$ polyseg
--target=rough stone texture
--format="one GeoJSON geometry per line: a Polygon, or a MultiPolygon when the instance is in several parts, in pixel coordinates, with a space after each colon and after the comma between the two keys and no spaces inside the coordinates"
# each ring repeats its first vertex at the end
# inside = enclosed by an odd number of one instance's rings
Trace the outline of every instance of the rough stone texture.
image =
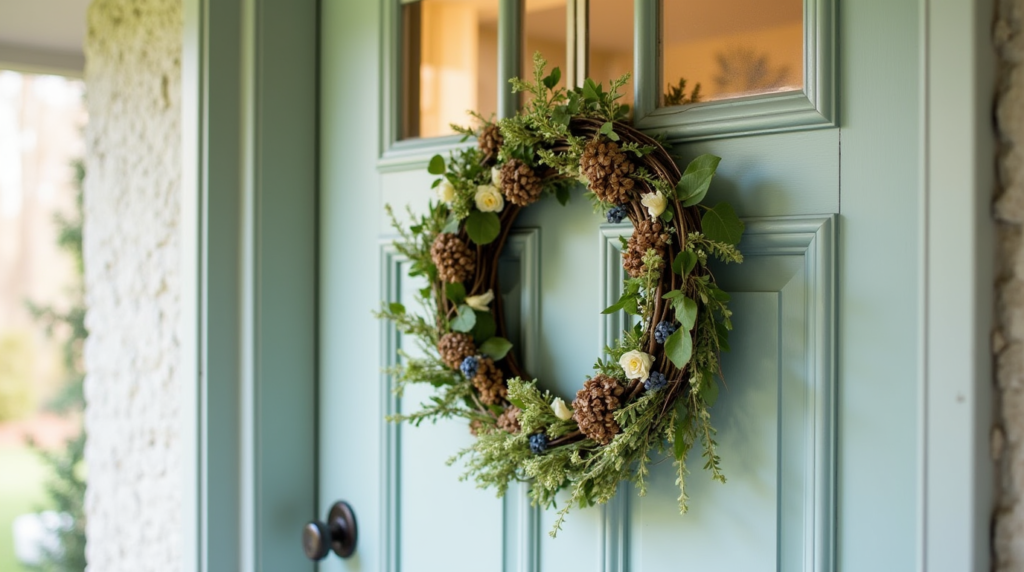
{"type": "Polygon", "coordinates": [[[180,100],[182,17],[181,0],[94,0],[88,10],[88,32],[85,45],[88,112],[84,242],[89,338],[85,348],[88,445],[85,452],[90,475],[86,501],[89,570],[98,572],[178,570],[182,544],[180,511],[182,487],[179,447],[178,323],[179,319],[179,243],[177,235],[181,178],[180,100]]]}
{"type": "Polygon", "coordinates": [[[1024,437],[1024,244],[1021,239],[1024,228],[1024,64],[1024,0],[997,0],[997,20],[994,32],[994,41],[1000,57],[1000,80],[996,117],[1000,145],[998,171],[1000,190],[994,205],[998,245],[998,275],[996,289],[996,328],[993,341],[997,390],[999,401],[998,422],[992,434],[992,453],[998,464],[998,502],[994,522],[994,569],[1000,571],[1024,571],[1024,437]]]}

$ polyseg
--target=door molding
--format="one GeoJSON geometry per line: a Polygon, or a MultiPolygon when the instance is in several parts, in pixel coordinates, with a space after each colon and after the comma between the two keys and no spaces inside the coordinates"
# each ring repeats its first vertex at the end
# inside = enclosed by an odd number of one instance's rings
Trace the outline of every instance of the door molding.
{"type": "Polygon", "coordinates": [[[317,108],[318,6],[316,0],[290,2],[186,0],[184,4],[183,83],[183,175],[181,233],[182,324],[180,332],[182,361],[183,549],[182,569],[202,571],[312,569],[299,548],[298,537],[303,523],[317,516],[316,493],[317,108]]]}

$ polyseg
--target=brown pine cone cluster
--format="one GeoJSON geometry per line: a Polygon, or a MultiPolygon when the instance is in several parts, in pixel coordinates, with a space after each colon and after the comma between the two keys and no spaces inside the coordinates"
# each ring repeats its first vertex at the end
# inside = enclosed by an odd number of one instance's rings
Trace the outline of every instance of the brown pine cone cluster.
{"type": "Polygon", "coordinates": [[[478,358],[478,367],[476,375],[472,379],[472,383],[479,393],[481,402],[486,405],[500,405],[502,401],[507,395],[507,388],[502,371],[498,368],[493,359],[487,356],[482,356],[478,358]]]}
{"type": "Polygon", "coordinates": [[[440,339],[438,345],[438,350],[443,362],[453,369],[459,370],[462,361],[467,357],[475,355],[477,349],[471,336],[464,333],[452,332],[443,335],[440,339]]]}
{"type": "Polygon", "coordinates": [[[620,428],[614,418],[614,413],[620,406],[620,397],[624,392],[624,387],[614,378],[603,374],[599,374],[593,378],[586,381],[583,388],[578,391],[575,399],[572,404],[574,411],[573,417],[577,422],[582,433],[599,444],[606,445],[611,442],[613,436],[619,432],[620,428]]]}
{"type": "Polygon", "coordinates": [[[628,241],[627,248],[622,254],[624,267],[631,277],[637,277],[643,274],[643,258],[647,251],[653,248],[663,259],[666,254],[666,248],[670,239],[669,234],[665,232],[662,223],[645,219],[639,222],[628,241]]]}
{"type": "Polygon", "coordinates": [[[476,253],[470,249],[468,245],[461,240],[456,235],[449,233],[439,233],[431,246],[431,257],[438,270],[440,278],[445,282],[454,283],[463,282],[472,277],[475,270],[476,260],[476,253]]]}
{"type": "Polygon", "coordinates": [[[635,185],[635,181],[630,176],[635,170],[635,166],[615,142],[602,138],[595,138],[587,143],[580,158],[581,173],[588,179],[590,188],[602,201],[615,205],[623,204],[631,200],[635,185]]]}
{"type": "Polygon", "coordinates": [[[483,154],[485,163],[490,164],[496,160],[501,147],[503,144],[503,138],[497,125],[488,125],[483,129],[478,138],[478,147],[483,154]]]}
{"type": "Polygon", "coordinates": [[[512,203],[519,206],[527,206],[539,199],[542,191],[541,179],[528,164],[518,159],[511,159],[502,166],[500,172],[501,189],[507,199],[512,203]]]}
{"type": "Polygon", "coordinates": [[[518,433],[521,428],[518,418],[520,411],[518,407],[511,405],[497,418],[497,426],[501,429],[509,433],[518,433]]]}

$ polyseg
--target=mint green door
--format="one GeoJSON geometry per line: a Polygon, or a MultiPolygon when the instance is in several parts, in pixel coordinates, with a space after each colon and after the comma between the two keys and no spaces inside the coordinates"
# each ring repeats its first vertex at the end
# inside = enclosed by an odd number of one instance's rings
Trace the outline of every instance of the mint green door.
{"type": "MultiPolygon", "coordinates": [[[[431,154],[445,151],[443,142],[397,143],[395,66],[399,5],[368,1],[321,3],[320,194],[319,511],[341,498],[353,505],[360,528],[356,555],[344,562],[330,555],[321,569],[383,571],[598,570],[613,571],[908,570],[915,564],[918,532],[918,305],[910,293],[919,281],[919,53],[918,2],[805,0],[803,8],[804,89],[795,94],[704,106],[694,113],[655,109],[654,49],[659,22],[655,0],[636,0],[637,125],[675,140],[673,152],[685,160],[705,152],[724,157],[711,192],[730,201],[747,221],[743,266],[719,269],[719,281],[734,295],[735,329],[724,367],[728,387],[714,408],[727,485],[716,484],[691,461],[689,514],[678,515],[671,462],[656,465],[646,498],[625,487],[609,505],[573,512],[557,540],[548,537],[552,515],[529,507],[521,488],[500,499],[459,479],[460,471],[444,462],[472,438],[463,424],[411,427],[385,424],[386,413],[412,408],[422,393],[394,399],[382,370],[402,341],[371,314],[381,299],[403,300],[414,286],[393,249],[384,204],[421,208],[432,195],[425,165],[431,154]]],[[[504,257],[504,294],[516,325],[512,337],[529,372],[558,395],[570,401],[600,350],[621,328],[617,318],[599,315],[619,295],[618,237],[630,228],[606,224],[577,193],[565,208],[550,200],[524,212],[504,257]]],[[[500,73],[514,60],[516,0],[501,0],[500,73]]]]}

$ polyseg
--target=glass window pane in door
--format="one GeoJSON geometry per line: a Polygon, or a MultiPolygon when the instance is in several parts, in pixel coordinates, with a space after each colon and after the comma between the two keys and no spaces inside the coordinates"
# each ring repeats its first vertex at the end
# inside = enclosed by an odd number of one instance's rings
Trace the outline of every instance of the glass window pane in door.
{"type": "Polygon", "coordinates": [[[401,100],[401,138],[432,137],[453,134],[450,124],[467,125],[473,123],[466,111],[477,110],[486,117],[497,111],[497,72],[498,50],[497,34],[498,0],[423,0],[402,5],[401,100]]]}
{"type": "Polygon", "coordinates": [[[589,33],[588,37],[589,59],[588,77],[602,84],[607,88],[611,80],[617,79],[625,73],[630,73],[630,80],[619,90],[624,96],[618,101],[632,106],[634,98],[633,88],[634,38],[634,11],[633,0],[589,0],[589,33]]]}
{"type": "Polygon", "coordinates": [[[679,105],[693,102],[721,100],[752,95],[800,90],[803,86],[803,0],[662,0],[662,106],[679,105]]]}

